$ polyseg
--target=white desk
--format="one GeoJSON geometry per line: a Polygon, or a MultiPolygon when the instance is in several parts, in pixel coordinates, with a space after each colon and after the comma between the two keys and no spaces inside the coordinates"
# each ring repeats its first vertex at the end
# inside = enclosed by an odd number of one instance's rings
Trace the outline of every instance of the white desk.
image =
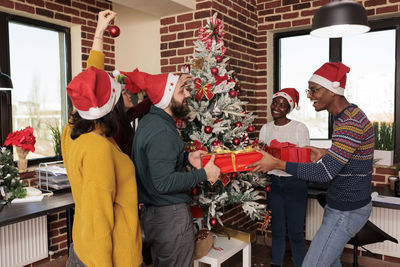
{"type": "Polygon", "coordinates": [[[222,263],[237,253],[241,250],[243,250],[243,262],[242,267],[251,267],[251,244],[246,242],[245,242],[232,238],[229,240],[225,237],[217,237],[214,243],[214,247],[218,248],[222,248],[224,250],[216,250],[212,248],[207,255],[201,258],[194,261],[194,267],[199,267],[199,263],[205,263],[209,264],[213,267],[220,267],[222,263]]]}

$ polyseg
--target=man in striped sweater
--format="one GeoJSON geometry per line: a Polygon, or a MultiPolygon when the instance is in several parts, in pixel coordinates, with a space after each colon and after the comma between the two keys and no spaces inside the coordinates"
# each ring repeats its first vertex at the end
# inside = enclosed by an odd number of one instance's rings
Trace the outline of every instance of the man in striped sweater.
{"type": "Polygon", "coordinates": [[[344,95],[346,76],[350,69],[342,63],[326,63],[316,71],[309,80],[309,88],[306,95],[311,101],[316,111],[326,110],[334,116],[334,128],[332,136],[332,146],[328,149],[322,149],[311,147],[311,155],[313,163],[300,163],[286,162],[276,158],[265,152],[261,151],[265,156],[259,161],[248,167],[256,167],[252,172],[266,172],[273,169],[280,169],[301,179],[316,182],[325,182],[329,183],[326,197],[328,202],[324,209],[324,215],[322,225],[313,239],[302,266],[310,267],[315,266],[341,266],[340,259],[345,244],[361,229],[368,219],[372,208],[371,197],[371,188],[372,166],[374,147],[374,131],[371,123],[362,110],[355,105],[348,102],[344,95]]]}

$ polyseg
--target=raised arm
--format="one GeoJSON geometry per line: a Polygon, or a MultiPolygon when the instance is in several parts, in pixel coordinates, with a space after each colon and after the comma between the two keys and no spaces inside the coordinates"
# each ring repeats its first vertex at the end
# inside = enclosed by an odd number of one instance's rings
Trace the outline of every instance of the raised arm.
{"type": "Polygon", "coordinates": [[[98,20],[94,38],[92,48],[92,50],[97,50],[95,51],[103,52],[103,36],[105,31],[108,27],[110,23],[117,15],[118,14],[113,11],[109,10],[105,10],[98,13],[98,20]]]}
{"type": "Polygon", "coordinates": [[[105,10],[100,12],[99,11],[97,25],[94,38],[92,47],[87,63],[87,68],[93,66],[99,69],[104,69],[104,60],[105,56],[103,53],[103,37],[104,33],[111,21],[115,18],[117,14],[110,10],[105,10]]]}

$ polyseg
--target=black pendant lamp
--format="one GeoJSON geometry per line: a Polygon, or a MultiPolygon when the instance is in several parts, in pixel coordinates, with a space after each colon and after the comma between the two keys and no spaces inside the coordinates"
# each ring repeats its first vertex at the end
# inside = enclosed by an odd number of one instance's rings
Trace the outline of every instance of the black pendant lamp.
{"type": "Polygon", "coordinates": [[[11,90],[13,87],[12,81],[10,77],[6,74],[0,71],[0,90],[11,90]]]}
{"type": "Polygon", "coordinates": [[[358,2],[350,0],[334,0],[318,9],[315,14],[313,19],[311,35],[322,37],[336,38],[353,35],[364,33],[370,30],[366,13],[364,7],[358,2]]]}

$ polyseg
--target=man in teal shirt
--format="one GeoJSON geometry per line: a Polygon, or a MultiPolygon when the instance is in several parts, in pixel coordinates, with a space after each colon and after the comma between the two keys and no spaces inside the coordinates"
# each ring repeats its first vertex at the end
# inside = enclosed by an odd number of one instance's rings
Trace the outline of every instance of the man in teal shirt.
{"type": "Polygon", "coordinates": [[[216,182],[220,174],[220,170],[214,163],[214,155],[206,166],[202,169],[200,157],[205,151],[199,151],[188,153],[184,151],[184,144],[175,126],[175,119],[185,117],[189,110],[186,101],[190,96],[186,83],[191,80],[191,76],[183,74],[182,76],[170,74],[151,75],[139,72],[127,74],[132,83],[145,91],[154,105],[150,108],[150,112],[142,118],[136,130],[133,145],[133,153],[132,158],[135,164],[138,188],[139,202],[144,204],[141,220],[146,241],[150,243],[154,267],[169,267],[173,266],[188,267],[192,266],[192,261],[194,249],[194,235],[192,217],[187,203],[190,199],[188,192],[202,181],[216,182]],[[196,170],[187,172],[184,167],[190,163],[196,170]]]}

